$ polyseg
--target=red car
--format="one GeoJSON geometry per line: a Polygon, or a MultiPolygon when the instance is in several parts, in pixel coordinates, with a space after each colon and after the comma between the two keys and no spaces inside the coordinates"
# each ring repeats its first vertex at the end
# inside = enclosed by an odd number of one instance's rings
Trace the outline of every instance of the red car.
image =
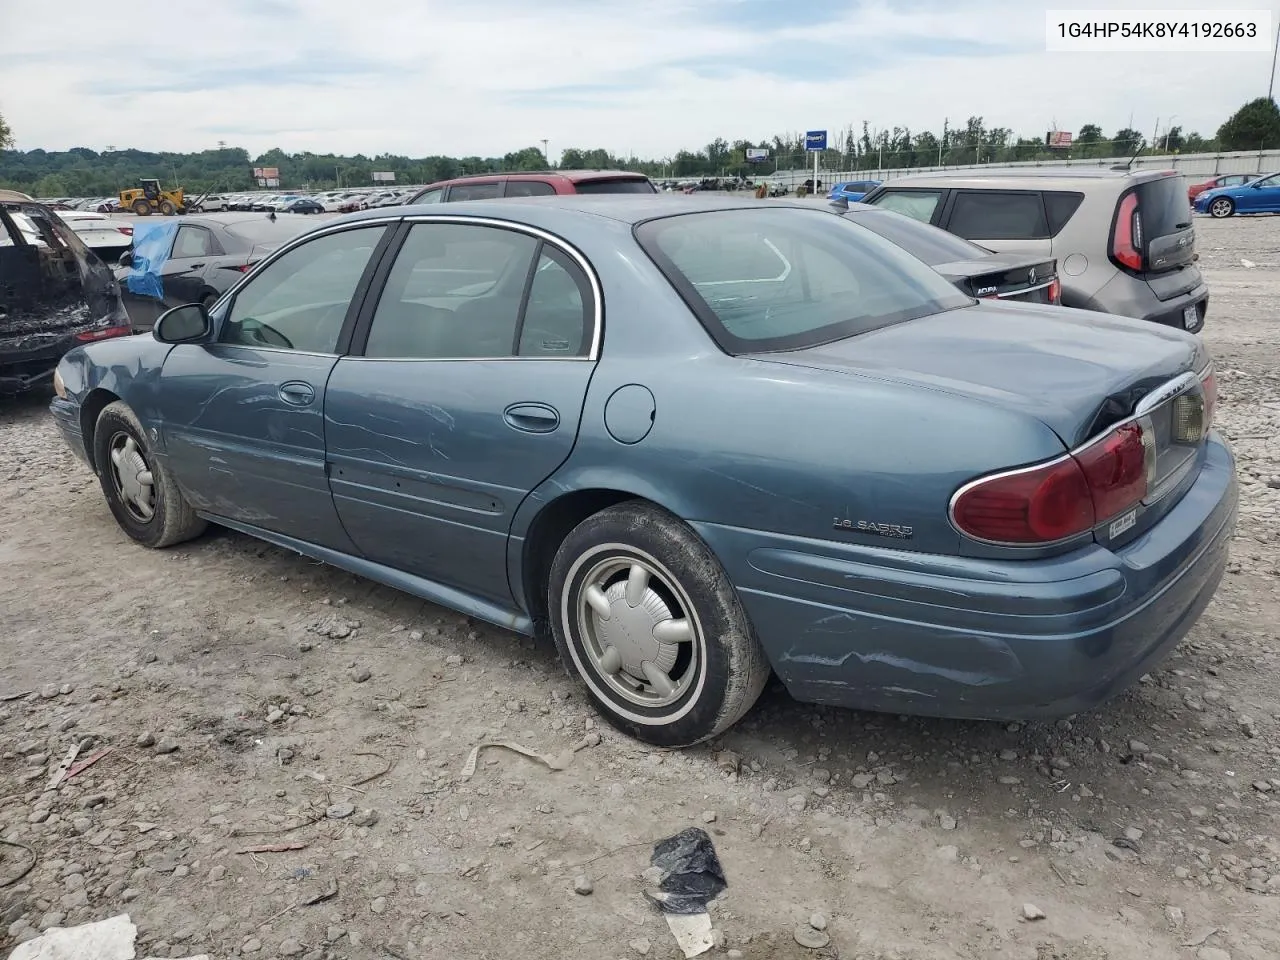
{"type": "Polygon", "coordinates": [[[585,171],[559,170],[533,173],[510,173],[475,175],[430,184],[408,201],[407,205],[436,202],[564,194],[638,193],[651,194],[658,191],[646,175],[634,172],[593,170],[585,171]]]}
{"type": "Polygon", "coordinates": [[[1258,178],[1261,174],[1226,174],[1217,176],[1202,182],[1188,184],[1188,200],[1194,204],[1195,199],[1200,193],[1216,188],[1242,185],[1258,178]]]}

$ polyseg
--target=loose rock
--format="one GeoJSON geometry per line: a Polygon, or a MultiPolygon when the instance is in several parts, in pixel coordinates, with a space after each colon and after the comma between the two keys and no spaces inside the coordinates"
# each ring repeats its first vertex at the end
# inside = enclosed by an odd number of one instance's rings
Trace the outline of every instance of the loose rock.
{"type": "Polygon", "coordinates": [[[330,819],[339,820],[351,817],[355,812],[355,805],[349,802],[339,802],[330,805],[326,810],[326,816],[330,819]]]}
{"type": "Polygon", "coordinates": [[[1034,921],[1044,919],[1047,915],[1037,906],[1029,902],[1022,905],[1022,915],[1025,920],[1030,921],[1034,921]]]}
{"type": "Polygon", "coordinates": [[[363,683],[369,680],[372,675],[371,671],[366,667],[355,667],[350,670],[349,677],[354,683],[363,683]]]}
{"type": "Polygon", "coordinates": [[[594,890],[593,884],[590,878],[585,875],[580,875],[575,878],[573,885],[574,892],[581,896],[588,896],[592,894],[594,890]]]}
{"type": "Polygon", "coordinates": [[[815,929],[807,923],[795,928],[793,935],[794,939],[800,946],[810,949],[820,949],[827,946],[830,942],[830,936],[824,931],[815,929]]]}

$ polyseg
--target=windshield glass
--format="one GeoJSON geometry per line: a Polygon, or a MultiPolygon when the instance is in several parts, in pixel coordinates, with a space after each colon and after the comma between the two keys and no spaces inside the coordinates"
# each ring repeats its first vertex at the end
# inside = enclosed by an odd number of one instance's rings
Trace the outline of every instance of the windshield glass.
{"type": "Polygon", "coordinates": [[[972,304],[972,300],[899,246],[845,219],[820,210],[782,207],[728,210],[671,216],[639,224],[636,237],[719,345],[731,354],[798,349],[864,333],[893,324],[972,304]]]}

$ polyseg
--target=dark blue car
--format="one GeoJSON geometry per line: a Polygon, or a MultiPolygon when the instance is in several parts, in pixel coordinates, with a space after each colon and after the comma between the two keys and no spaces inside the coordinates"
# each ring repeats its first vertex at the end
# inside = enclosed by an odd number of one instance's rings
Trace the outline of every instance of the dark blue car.
{"type": "Polygon", "coordinates": [[[152,333],[74,349],[58,367],[52,411],[69,445],[93,468],[118,525],[142,546],[169,547],[218,523],[524,634],[550,631],[566,664],[610,723],[653,744],[687,745],[721,733],[751,708],[772,670],[801,700],[906,713],[985,718],[1053,717],[1098,705],[1156,666],[1200,616],[1222,577],[1237,501],[1232,453],[1212,430],[1214,371],[1201,340],[1175,329],[1085,311],[971,298],[890,241],[822,208],[721,198],[549,197],[372,210],[329,222],[274,252],[208,309],[196,303],[164,313],[152,333]]]}
{"type": "Polygon", "coordinates": [[[860,202],[866,194],[882,184],[881,180],[864,180],[862,181],[840,182],[834,184],[828,196],[829,200],[838,201],[842,200],[851,203],[860,202]]]}

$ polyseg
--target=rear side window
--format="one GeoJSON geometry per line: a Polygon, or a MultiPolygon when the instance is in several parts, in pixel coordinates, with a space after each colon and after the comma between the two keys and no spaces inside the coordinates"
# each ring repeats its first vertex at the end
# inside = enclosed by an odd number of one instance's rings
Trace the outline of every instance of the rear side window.
{"type": "Polygon", "coordinates": [[[801,349],[962,306],[973,302],[931,269],[893,243],[828,212],[795,208],[762,208],[679,215],[647,221],[635,230],[638,240],[722,349],[732,354],[801,349]]]}
{"type": "Polygon", "coordinates": [[[1050,233],[1051,236],[1056,236],[1070,220],[1083,201],[1084,194],[1076,192],[1054,191],[1046,191],[1043,195],[1050,233]]]}
{"type": "Polygon", "coordinates": [[[1184,178],[1180,176],[1170,176],[1142,183],[1136,187],[1145,239],[1148,244],[1153,240],[1183,231],[1191,227],[1191,215],[1187,201],[1187,186],[1184,178]]]}
{"type": "Polygon", "coordinates": [[[910,190],[888,190],[871,201],[873,204],[926,223],[931,221],[942,195],[940,191],[910,190]]]}
{"type": "Polygon", "coordinates": [[[655,193],[656,189],[648,179],[632,178],[621,178],[619,179],[596,179],[580,181],[575,184],[575,191],[580,194],[604,194],[633,193],[650,194],[655,193]]]}
{"type": "Polygon", "coordinates": [[[451,202],[497,198],[501,191],[502,182],[488,182],[490,183],[456,184],[449,188],[448,200],[451,202]]]}
{"type": "Polygon", "coordinates": [[[521,181],[511,180],[507,182],[506,197],[523,197],[553,195],[555,190],[551,183],[543,181],[521,181]]]}
{"type": "Polygon", "coordinates": [[[1038,192],[1020,193],[988,191],[959,191],[956,196],[948,226],[949,231],[970,240],[1015,240],[1048,239],[1049,233],[1043,202],[1038,192]]]}

